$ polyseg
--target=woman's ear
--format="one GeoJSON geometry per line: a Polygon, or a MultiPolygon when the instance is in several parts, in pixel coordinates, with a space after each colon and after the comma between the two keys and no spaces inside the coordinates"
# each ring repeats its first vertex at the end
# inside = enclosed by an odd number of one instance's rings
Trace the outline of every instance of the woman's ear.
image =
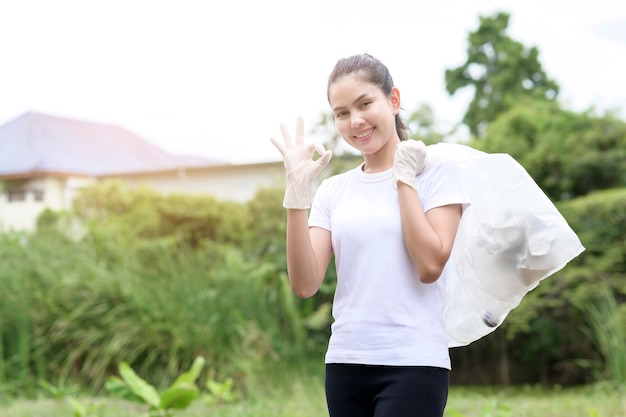
{"type": "Polygon", "coordinates": [[[398,114],[401,108],[400,107],[400,92],[398,88],[396,87],[392,87],[389,97],[390,102],[392,106],[392,108],[394,115],[398,114]]]}

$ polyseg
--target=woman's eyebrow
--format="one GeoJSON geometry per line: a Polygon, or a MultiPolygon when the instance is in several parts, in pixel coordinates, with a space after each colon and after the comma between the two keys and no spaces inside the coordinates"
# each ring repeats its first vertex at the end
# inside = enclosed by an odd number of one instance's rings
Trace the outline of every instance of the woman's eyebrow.
{"type": "MultiPolygon", "coordinates": [[[[368,96],[369,95],[365,93],[363,94],[362,94],[354,100],[351,104],[352,104],[356,103],[360,101],[364,98],[368,96]]],[[[338,106],[331,109],[334,111],[336,111],[340,109],[344,109],[346,107],[344,106],[338,106]]]]}

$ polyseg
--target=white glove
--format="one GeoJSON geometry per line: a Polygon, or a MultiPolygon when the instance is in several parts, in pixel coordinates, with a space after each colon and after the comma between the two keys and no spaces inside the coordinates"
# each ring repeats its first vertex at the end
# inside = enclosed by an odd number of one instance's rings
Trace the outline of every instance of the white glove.
{"type": "Polygon", "coordinates": [[[281,129],[284,141],[284,145],[278,142],[275,138],[271,138],[272,143],[277,147],[283,157],[286,171],[287,181],[286,189],[283,202],[283,207],[290,209],[309,209],[311,204],[310,195],[310,189],[313,183],[319,174],[328,164],[332,156],[332,151],[326,149],[320,144],[304,145],[304,135],[303,120],[301,116],[297,118],[295,144],[291,141],[286,125],[281,124],[281,129]],[[313,155],[317,152],[320,156],[317,160],[313,160],[313,155]]]}
{"type": "Polygon", "coordinates": [[[417,190],[415,180],[416,176],[420,174],[424,169],[426,157],[426,146],[422,141],[410,140],[405,140],[397,144],[394,157],[393,172],[393,185],[396,190],[398,181],[400,181],[417,190]]]}

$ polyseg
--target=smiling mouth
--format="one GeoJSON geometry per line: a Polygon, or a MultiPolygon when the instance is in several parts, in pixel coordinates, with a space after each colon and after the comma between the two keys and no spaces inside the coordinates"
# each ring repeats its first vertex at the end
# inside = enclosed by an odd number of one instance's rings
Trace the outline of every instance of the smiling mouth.
{"type": "Polygon", "coordinates": [[[367,130],[355,135],[355,138],[360,139],[362,139],[366,137],[372,133],[374,129],[372,128],[371,128],[367,130]]]}

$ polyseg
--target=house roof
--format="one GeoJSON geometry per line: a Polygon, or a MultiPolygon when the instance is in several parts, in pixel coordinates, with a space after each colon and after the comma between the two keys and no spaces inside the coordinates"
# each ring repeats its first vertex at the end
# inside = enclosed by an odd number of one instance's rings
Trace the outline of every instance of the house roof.
{"type": "Polygon", "coordinates": [[[126,129],[111,125],[76,120],[32,112],[28,112],[0,127],[0,177],[11,177],[29,174],[66,174],[98,176],[120,173],[145,172],[206,166],[231,165],[225,161],[196,157],[174,155],[166,152],[126,129]]]}

